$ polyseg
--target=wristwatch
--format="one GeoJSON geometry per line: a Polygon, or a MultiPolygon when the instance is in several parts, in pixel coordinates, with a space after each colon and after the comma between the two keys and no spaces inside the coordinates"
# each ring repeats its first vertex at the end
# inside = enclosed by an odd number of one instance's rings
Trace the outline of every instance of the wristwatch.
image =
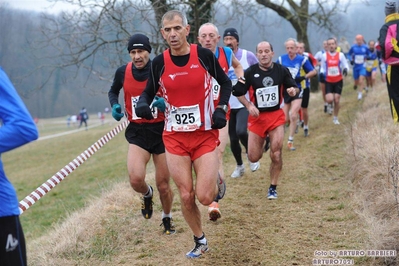
{"type": "Polygon", "coordinates": [[[217,105],[216,109],[217,108],[218,108],[222,109],[226,114],[228,110],[228,106],[226,105],[217,105]]]}
{"type": "Polygon", "coordinates": [[[240,80],[241,80],[245,82],[246,81],[245,77],[242,76],[237,79],[240,80]]]}

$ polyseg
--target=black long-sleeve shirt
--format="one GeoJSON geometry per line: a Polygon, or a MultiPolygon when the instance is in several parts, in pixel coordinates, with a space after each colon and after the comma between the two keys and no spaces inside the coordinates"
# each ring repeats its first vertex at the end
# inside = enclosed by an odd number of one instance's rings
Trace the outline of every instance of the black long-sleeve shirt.
{"type": "MultiPolygon", "coordinates": [[[[125,75],[126,68],[127,64],[120,67],[116,70],[113,82],[110,89],[108,93],[109,100],[111,107],[115,104],[120,102],[118,100],[120,92],[120,91],[123,87],[125,75]]],[[[151,61],[150,59],[143,69],[137,69],[132,63],[132,71],[134,78],[138,81],[144,81],[148,79],[150,73],[151,61]]]]}

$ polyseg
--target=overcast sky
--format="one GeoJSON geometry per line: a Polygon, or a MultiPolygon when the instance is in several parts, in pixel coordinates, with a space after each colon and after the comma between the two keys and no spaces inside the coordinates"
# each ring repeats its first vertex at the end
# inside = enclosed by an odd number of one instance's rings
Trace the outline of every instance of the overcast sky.
{"type": "MultiPolygon", "coordinates": [[[[46,0],[0,0],[0,4],[5,2],[9,4],[9,6],[16,8],[28,10],[43,11],[58,13],[60,11],[64,8],[69,8],[72,6],[70,4],[66,4],[58,3],[57,5],[53,6],[55,4],[51,2],[46,0]]],[[[351,0],[351,3],[355,5],[360,4],[364,5],[364,2],[367,2],[372,3],[373,1],[377,1],[377,0],[351,0]]],[[[346,0],[341,0],[341,4],[342,3],[346,2],[346,0]]],[[[383,0],[379,0],[378,1],[382,1],[383,0]]]]}
{"type": "Polygon", "coordinates": [[[9,6],[13,8],[15,8],[27,10],[31,10],[41,12],[57,13],[63,10],[65,10],[65,8],[69,8],[72,6],[69,4],[57,3],[56,5],[52,2],[45,0],[0,0],[1,4],[5,3],[9,6]]]}

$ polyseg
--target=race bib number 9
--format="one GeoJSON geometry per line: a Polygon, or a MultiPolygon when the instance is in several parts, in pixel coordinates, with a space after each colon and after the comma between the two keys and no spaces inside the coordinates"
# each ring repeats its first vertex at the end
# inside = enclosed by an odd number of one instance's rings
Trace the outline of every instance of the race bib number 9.
{"type": "MultiPolygon", "coordinates": [[[[140,96],[131,97],[132,105],[132,119],[135,120],[142,119],[142,118],[137,116],[135,112],[135,108],[139,99],[140,96]]],[[[152,103],[150,106],[154,119],[158,118],[157,117],[158,112],[158,108],[152,107],[152,103]]]]}
{"type": "Polygon", "coordinates": [[[280,100],[279,98],[278,87],[276,84],[275,86],[260,88],[256,89],[256,96],[258,108],[264,108],[273,107],[278,105],[280,100]]]}
{"type": "Polygon", "coordinates": [[[213,100],[217,100],[219,99],[220,91],[220,86],[216,80],[217,79],[212,78],[212,90],[213,100]]]}
{"type": "Polygon", "coordinates": [[[201,119],[199,106],[198,104],[192,106],[172,107],[171,110],[172,129],[173,131],[182,132],[187,132],[194,131],[200,128],[201,124],[201,119]]]}

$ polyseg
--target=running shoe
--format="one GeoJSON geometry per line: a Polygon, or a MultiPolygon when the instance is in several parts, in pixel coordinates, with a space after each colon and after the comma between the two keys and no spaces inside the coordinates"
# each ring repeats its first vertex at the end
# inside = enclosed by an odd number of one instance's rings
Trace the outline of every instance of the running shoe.
{"type": "Polygon", "coordinates": [[[339,123],[338,119],[333,119],[333,123],[336,125],[340,125],[340,121],[339,123]]]}
{"type": "Polygon", "coordinates": [[[254,172],[259,169],[260,165],[259,161],[258,161],[254,163],[249,160],[248,159],[249,164],[249,168],[250,168],[252,172],[254,172]]]}
{"type": "MultiPolygon", "coordinates": [[[[141,209],[142,214],[145,219],[150,219],[152,217],[153,209],[153,205],[152,196],[150,197],[144,197],[143,195],[142,200],[142,211],[141,209]]],[[[153,189],[150,185],[150,188],[153,192],[153,189]]]]}
{"type": "Polygon", "coordinates": [[[251,162],[248,158],[248,156],[247,154],[247,159],[249,163],[251,171],[253,172],[259,169],[260,165],[259,161],[255,162],[251,162]]]}
{"type": "Polygon", "coordinates": [[[244,165],[240,165],[242,166],[237,166],[231,175],[232,178],[236,178],[240,177],[244,175],[244,171],[245,171],[244,165]]]}
{"type": "Polygon", "coordinates": [[[270,146],[270,139],[269,135],[267,135],[265,141],[266,139],[265,147],[264,148],[264,152],[267,152],[269,150],[270,146]]]}
{"type": "Polygon", "coordinates": [[[189,258],[199,258],[202,254],[206,253],[209,249],[208,247],[208,243],[203,244],[195,240],[194,239],[195,246],[192,250],[187,253],[186,252],[186,257],[189,258]]]}
{"type": "Polygon", "coordinates": [[[173,223],[173,219],[168,217],[166,217],[162,219],[162,224],[161,222],[160,226],[164,225],[164,229],[163,233],[167,235],[170,235],[175,234],[176,231],[173,223]]]}
{"type": "Polygon", "coordinates": [[[362,99],[362,92],[359,92],[358,95],[357,99],[360,100],[362,99]]]}
{"type": "Polygon", "coordinates": [[[217,184],[218,188],[217,200],[219,200],[223,198],[225,194],[226,189],[226,185],[225,181],[221,178],[220,174],[218,174],[217,184]]]}
{"type": "Polygon", "coordinates": [[[327,113],[327,105],[325,103],[324,108],[324,113],[327,113]]]}
{"type": "Polygon", "coordinates": [[[251,171],[253,172],[259,169],[260,165],[259,160],[258,162],[254,162],[253,164],[253,162],[249,162],[251,171]]]}
{"type": "Polygon", "coordinates": [[[219,209],[219,205],[217,201],[216,203],[215,201],[211,203],[208,208],[208,212],[209,220],[214,221],[215,221],[216,223],[217,219],[221,218],[221,213],[219,209]]]}
{"type": "Polygon", "coordinates": [[[293,145],[293,141],[288,141],[287,144],[288,149],[292,151],[295,151],[296,149],[293,145]]]}
{"type": "Polygon", "coordinates": [[[331,115],[332,115],[333,108],[332,104],[328,104],[328,114],[331,115]]]}
{"type": "Polygon", "coordinates": [[[277,199],[277,191],[275,189],[269,188],[267,198],[270,200],[277,199]]]}
{"type": "Polygon", "coordinates": [[[308,137],[309,135],[309,131],[306,127],[306,129],[304,129],[304,137],[308,137]]]}

